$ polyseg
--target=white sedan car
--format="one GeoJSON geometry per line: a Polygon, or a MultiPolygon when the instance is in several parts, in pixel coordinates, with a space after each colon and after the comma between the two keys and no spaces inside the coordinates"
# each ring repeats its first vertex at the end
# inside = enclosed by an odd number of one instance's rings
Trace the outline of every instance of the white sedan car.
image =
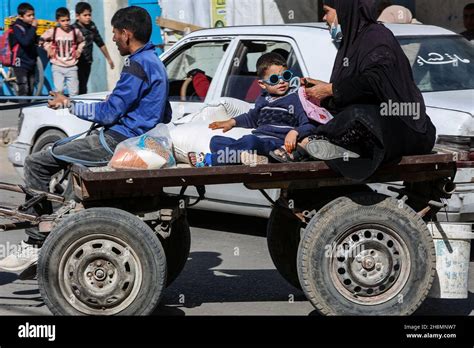
{"type": "MultiPolygon", "coordinates": [[[[325,23],[266,26],[247,26],[200,30],[185,37],[161,56],[167,70],[170,81],[170,99],[173,109],[173,121],[177,120],[188,114],[198,111],[206,104],[221,97],[235,98],[253,103],[258,95],[255,85],[257,77],[255,65],[258,58],[264,53],[276,50],[287,54],[289,68],[298,76],[308,76],[325,81],[329,80],[337,50],[330,38],[325,23]],[[203,70],[212,81],[205,97],[198,97],[192,86],[184,83],[187,72],[196,68],[203,70]]],[[[456,176],[457,190],[449,201],[448,210],[438,217],[452,221],[474,221],[474,172],[468,160],[474,160],[470,153],[474,137],[474,46],[461,36],[439,27],[423,25],[394,25],[386,25],[395,34],[411,63],[415,80],[423,93],[428,109],[427,111],[437,128],[439,145],[464,151],[465,155],[456,176]]],[[[80,133],[88,129],[90,123],[81,120],[65,111],[62,115],[42,105],[25,108],[23,112],[20,132],[17,141],[9,147],[9,159],[21,174],[26,155],[48,147],[59,138],[80,133]]],[[[199,203],[198,208],[248,215],[268,217],[270,212],[270,203],[257,191],[247,190],[242,184],[207,186],[206,200],[199,203]]],[[[84,98],[105,98],[107,92],[84,95],[84,98]]],[[[268,190],[270,198],[277,198],[280,194],[275,190],[268,190]]],[[[186,194],[197,197],[197,191],[189,189],[186,194]]]]}

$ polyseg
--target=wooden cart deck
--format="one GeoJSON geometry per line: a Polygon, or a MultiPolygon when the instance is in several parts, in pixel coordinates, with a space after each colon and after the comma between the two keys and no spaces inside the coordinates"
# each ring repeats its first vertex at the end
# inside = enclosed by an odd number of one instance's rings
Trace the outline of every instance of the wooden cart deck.
{"type": "MultiPolygon", "coordinates": [[[[78,165],[73,166],[74,190],[77,196],[83,200],[98,200],[116,198],[152,196],[161,193],[164,187],[195,186],[238,183],[242,183],[250,189],[289,188],[311,188],[359,184],[361,183],[343,177],[331,170],[323,161],[251,166],[240,165],[199,168],[179,168],[152,170],[142,170],[108,171],[91,169],[78,165]]],[[[371,177],[363,183],[377,183],[401,181],[413,182],[426,181],[449,177],[454,178],[456,171],[456,164],[452,154],[433,154],[429,155],[404,157],[399,163],[383,166],[371,177]]]]}

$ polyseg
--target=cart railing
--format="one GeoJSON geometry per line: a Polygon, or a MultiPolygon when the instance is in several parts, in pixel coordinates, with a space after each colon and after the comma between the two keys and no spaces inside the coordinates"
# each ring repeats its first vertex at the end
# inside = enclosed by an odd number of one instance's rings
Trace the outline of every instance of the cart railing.
{"type": "MultiPolygon", "coordinates": [[[[278,188],[282,189],[297,188],[311,188],[361,184],[361,182],[345,178],[331,170],[326,163],[320,161],[308,162],[251,166],[240,165],[199,168],[178,168],[170,169],[113,171],[101,169],[88,168],[78,165],[73,166],[74,193],[82,200],[98,200],[123,197],[132,197],[151,196],[161,193],[164,187],[200,186],[222,184],[243,183],[248,189],[263,189],[278,188]]],[[[399,163],[383,166],[371,177],[362,183],[378,183],[402,181],[411,182],[429,181],[449,177],[454,178],[456,171],[456,162],[451,154],[434,154],[430,155],[404,157],[399,163]]]]}

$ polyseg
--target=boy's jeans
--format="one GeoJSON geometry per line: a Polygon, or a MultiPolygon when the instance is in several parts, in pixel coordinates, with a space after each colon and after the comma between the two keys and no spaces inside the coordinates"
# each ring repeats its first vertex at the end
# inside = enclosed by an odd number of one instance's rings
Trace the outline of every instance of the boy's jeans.
{"type": "Polygon", "coordinates": [[[32,70],[31,71],[21,68],[14,67],[14,71],[16,78],[18,89],[18,95],[21,96],[29,96],[33,95],[34,90],[35,76],[35,72],[36,71],[32,70]]]}
{"type": "Polygon", "coordinates": [[[66,85],[69,95],[70,96],[74,96],[78,94],[79,90],[78,70],[77,66],[65,67],[52,64],[52,68],[53,78],[55,90],[62,93],[64,90],[64,86],[66,85]]]}
{"type": "MultiPolygon", "coordinates": [[[[29,188],[49,192],[49,184],[52,176],[61,170],[67,168],[69,164],[55,158],[48,149],[28,156],[25,161],[24,172],[26,186],[29,188]]],[[[96,131],[90,135],[78,140],[73,141],[69,143],[55,147],[54,152],[58,155],[65,155],[77,159],[92,161],[109,161],[113,156],[101,145],[98,132],[96,131]]],[[[45,236],[39,232],[37,228],[30,228],[25,231],[29,238],[29,243],[42,244],[45,236]]],[[[31,209],[28,213],[40,215],[45,214],[51,214],[53,211],[51,202],[44,202],[41,206],[37,205],[35,210],[31,209]]],[[[113,152],[120,141],[106,132],[104,134],[108,146],[113,152]]],[[[32,197],[26,197],[27,199],[32,197]]]]}
{"type": "Polygon", "coordinates": [[[251,134],[236,140],[225,136],[215,136],[211,138],[210,145],[212,166],[219,166],[229,164],[237,164],[241,163],[241,153],[245,151],[252,151],[258,155],[268,156],[270,152],[276,150],[284,145],[284,141],[278,138],[270,137],[261,137],[251,134]]]}

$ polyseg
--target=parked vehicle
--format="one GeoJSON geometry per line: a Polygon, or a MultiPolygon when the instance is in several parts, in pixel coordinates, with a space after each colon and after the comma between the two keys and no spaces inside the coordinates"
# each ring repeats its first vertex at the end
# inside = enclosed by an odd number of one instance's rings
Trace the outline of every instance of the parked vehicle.
{"type": "MultiPolygon", "coordinates": [[[[329,80],[337,50],[330,38],[324,23],[302,25],[244,26],[201,30],[189,34],[161,56],[167,69],[170,81],[170,97],[173,110],[173,121],[186,115],[200,110],[205,104],[220,97],[232,97],[252,103],[257,98],[253,85],[256,79],[255,62],[261,54],[275,50],[287,52],[289,68],[297,75],[314,77],[324,81],[329,80]],[[187,72],[196,68],[203,70],[212,80],[206,96],[203,100],[197,96],[192,86],[185,83],[187,72]]],[[[459,35],[442,28],[424,25],[390,24],[388,28],[394,33],[411,62],[415,80],[423,93],[427,106],[427,111],[437,128],[439,147],[462,153],[457,159],[461,162],[455,180],[457,187],[445,210],[439,214],[438,219],[453,221],[474,221],[474,171],[469,161],[473,159],[474,119],[474,52],[472,44],[459,35]]],[[[9,147],[9,159],[21,174],[26,155],[50,146],[55,140],[85,131],[90,124],[75,117],[64,110],[59,113],[41,105],[23,109],[20,133],[17,141],[9,147]]],[[[209,186],[206,195],[206,199],[198,204],[195,208],[266,217],[270,215],[271,207],[266,198],[257,191],[249,191],[241,184],[209,186]]],[[[273,200],[280,196],[279,189],[265,191],[273,200]]],[[[107,92],[84,95],[88,98],[102,98],[106,96],[107,92]]],[[[186,194],[197,197],[198,193],[191,187],[186,194]]],[[[386,193],[386,187],[379,185],[377,189],[386,193]]],[[[177,193],[178,189],[167,189],[177,193]]]]}

